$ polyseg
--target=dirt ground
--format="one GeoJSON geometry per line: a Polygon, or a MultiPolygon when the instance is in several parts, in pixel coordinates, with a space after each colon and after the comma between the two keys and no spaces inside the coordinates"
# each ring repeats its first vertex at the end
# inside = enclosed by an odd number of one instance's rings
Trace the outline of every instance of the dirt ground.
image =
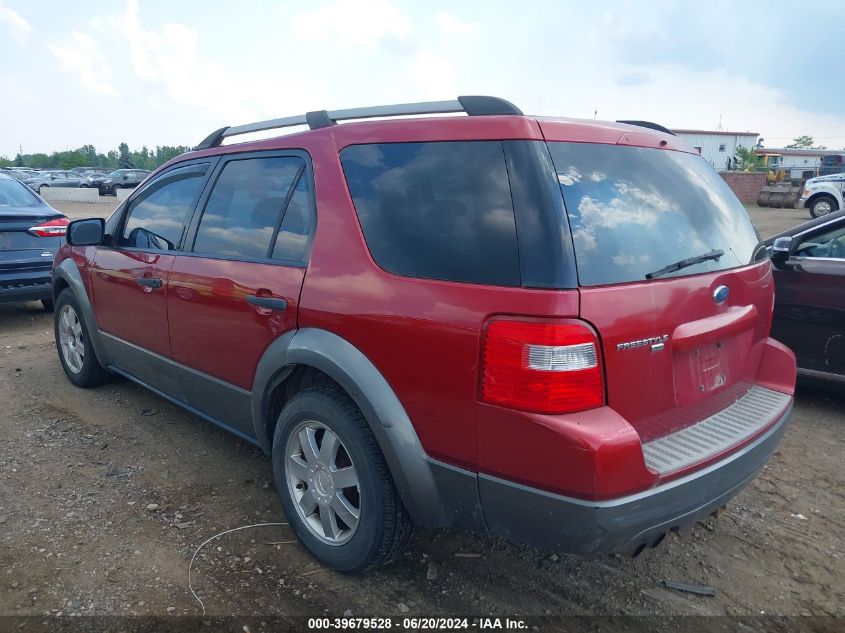
{"type": "MultiPolygon", "coordinates": [[[[206,546],[196,559],[192,581],[209,614],[271,615],[462,615],[727,614],[732,616],[783,615],[845,616],[845,477],[842,466],[845,430],[844,396],[800,387],[791,423],[781,446],[762,474],[721,513],[633,559],[614,556],[574,557],[456,531],[419,531],[400,561],[360,577],[349,577],[320,568],[284,526],[259,527],[223,536],[206,546]],[[717,591],[713,598],[667,590],[660,582],[669,579],[709,585],[717,591]]],[[[285,521],[273,487],[270,463],[258,450],[121,378],[94,390],[75,389],[64,377],[54,349],[51,317],[33,304],[0,307],[0,575],[0,615],[118,614],[159,616],[203,613],[187,585],[188,562],[199,544],[222,530],[255,523],[285,521]]],[[[755,221],[766,236],[810,218],[806,210],[750,210],[755,221]]],[[[113,200],[100,204],[55,204],[73,217],[106,215],[117,203],[113,200]]]]}

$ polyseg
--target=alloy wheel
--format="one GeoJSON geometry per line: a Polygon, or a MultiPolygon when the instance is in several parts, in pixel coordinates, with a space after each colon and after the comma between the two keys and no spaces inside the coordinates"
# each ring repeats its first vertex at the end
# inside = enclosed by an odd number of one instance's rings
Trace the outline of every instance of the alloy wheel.
{"type": "Polygon", "coordinates": [[[357,470],[348,451],[338,436],[324,424],[311,420],[299,424],[289,436],[285,453],[285,466],[288,489],[300,518],[313,536],[330,545],[343,545],[354,535],[360,522],[361,496],[357,470]]]}
{"type": "Polygon", "coordinates": [[[71,305],[65,304],[61,309],[58,319],[58,328],[61,350],[66,366],[74,373],[82,372],[84,361],[84,336],[78,314],[71,305]]]}

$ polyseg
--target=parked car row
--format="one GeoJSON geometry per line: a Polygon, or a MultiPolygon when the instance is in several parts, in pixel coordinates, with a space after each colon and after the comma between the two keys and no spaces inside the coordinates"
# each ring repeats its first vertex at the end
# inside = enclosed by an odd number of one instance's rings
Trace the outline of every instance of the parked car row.
{"type": "Polygon", "coordinates": [[[116,195],[117,189],[135,189],[151,172],[146,170],[130,169],[120,169],[104,174],[100,172],[82,172],[54,170],[35,172],[21,181],[33,190],[41,194],[45,188],[54,187],[87,188],[98,188],[100,195],[116,195]]]}

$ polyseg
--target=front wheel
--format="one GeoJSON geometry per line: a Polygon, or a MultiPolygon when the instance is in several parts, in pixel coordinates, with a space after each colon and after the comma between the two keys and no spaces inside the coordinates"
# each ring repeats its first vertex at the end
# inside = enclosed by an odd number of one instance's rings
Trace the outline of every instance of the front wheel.
{"type": "Polygon", "coordinates": [[[49,185],[40,185],[38,188],[38,194],[41,195],[43,194],[43,191],[45,188],[49,188],[49,185]]]}
{"type": "Polygon", "coordinates": [[[813,201],[810,207],[810,215],[815,218],[824,216],[836,211],[838,206],[835,199],[829,196],[822,196],[813,201]]]}
{"type": "Polygon", "coordinates": [[[55,303],[54,320],[54,330],[56,345],[62,367],[67,377],[74,385],[85,388],[96,386],[109,380],[110,373],[99,364],[77,301],[71,290],[67,288],[59,294],[55,303]]]}
{"type": "Polygon", "coordinates": [[[320,562],[337,571],[355,573],[392,561],[406,546],[411,536],[413,525],[400,499],[383,456],[369,426],[358,408],[345,394],[332,387],[314,387],[296,394],[285,406],[280,415],[274,436],[272,459],[276,487],[291,527],[306,547],[320,562]]]}

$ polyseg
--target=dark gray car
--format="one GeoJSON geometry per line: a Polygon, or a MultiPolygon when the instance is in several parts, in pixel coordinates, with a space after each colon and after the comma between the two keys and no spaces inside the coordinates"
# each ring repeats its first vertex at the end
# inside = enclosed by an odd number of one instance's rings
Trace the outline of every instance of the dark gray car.
{"type": "Polygon", "coordinates": [[[53,208],[20,182],[4,174],[0,174],[0,303],[32,301],[41,300],[47,310],[52,310],[51,289],[51,275],[53,259],[64,240],[68,220],[63,214],[53,208]]]}
{"type": "Polygon", "coordinates": [[[138,186],[151,172],[146,170],[134,169],[118,169],[105,176],[91,178],[88,186],[97,187],[101,195],[116,195],[116,189],[132,189],[138,186]]]}
{"type": "Polygon", "coordinates": [[[52,171],[48,172],[43,172],[22,181],[33,190],[40,194],[45,187],[67,187],[74,188],[91,186],[89,179],[71,171],[52,171]]]}

